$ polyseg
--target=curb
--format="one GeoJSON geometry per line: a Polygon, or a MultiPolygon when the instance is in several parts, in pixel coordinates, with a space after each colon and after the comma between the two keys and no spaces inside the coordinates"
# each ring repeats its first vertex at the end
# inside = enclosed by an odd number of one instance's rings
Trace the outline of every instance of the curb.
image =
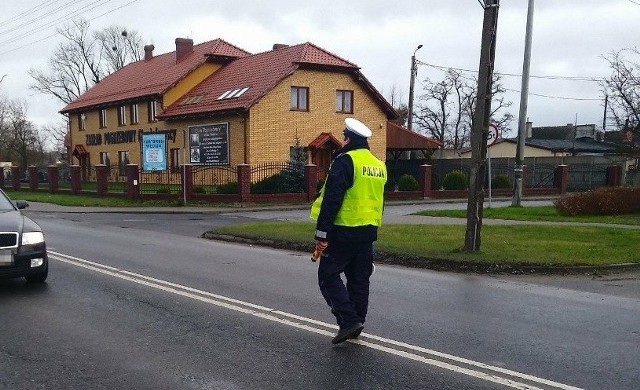
{"type": "MultiPolygon", "coordinates": [[[[542,266],[485,264],[415,256],[401,256],[376,250],[374,254],[374,261],[380,264],[384,264],[451,272],[489,274],[509,274],[518,275],[529,274],[552,275],[599,274],[606,273],[614,273],[635,270],[640,270],[640,263],[627,263],[604,266],[542,266]]],[[[305,244],[298,242],[274,239],[259,239],[206,232],[200,236],[206,239],[283,249],[302,251],[310,253],[314,247],[312,243],[305,244]]]]}

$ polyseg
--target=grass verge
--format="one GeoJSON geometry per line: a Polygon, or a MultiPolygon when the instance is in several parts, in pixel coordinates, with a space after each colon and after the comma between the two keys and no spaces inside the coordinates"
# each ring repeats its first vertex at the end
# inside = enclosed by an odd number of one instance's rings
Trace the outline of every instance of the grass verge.
{"type": "MultiPolygon", "coordinates": [[[[637,239],[638,230],[610,227],[570,226],[532,226],[522,225],[500,226],[486,225],[482,227],[481,251],[470,253],[461,251],[464,242],[465,226],[451,225],[384,225],[379,230],[378,240],[375,244],[378,261],[414,266],[434,268],[489,270],[506,270],[539,267],[603,266],[626,263],[640,263],[640,244],[637,239]]],[[[224,235],[250,239],[278,247],[312,251],[314,224],[303,222],[258,222],[219,227],[209,231],[207,235],[224,235]]]]}
{"type": "MultiPolygon", "coordinates": [[[[523,207],[507,206],[509,207],[491,208],[485,208],[483,211],[483,218],[487,218],[511,220],[536,221],[567,222],[596,223],[614,224],[635,225],[640,225],[640,214],[616,215],[592,216],[561,216],[556,210],[554,206],[545,206],[523,207]]],[[[466,210],[426,210],[416,213],[416,215],[443,217],[466,218],[466,210]]]]}

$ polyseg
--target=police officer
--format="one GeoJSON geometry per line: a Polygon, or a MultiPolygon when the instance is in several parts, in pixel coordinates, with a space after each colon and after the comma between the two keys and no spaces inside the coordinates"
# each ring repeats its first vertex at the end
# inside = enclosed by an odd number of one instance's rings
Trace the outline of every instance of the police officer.
{"type": "Polygon", "coordinates": [[[336,319],[340,329],[332,341],[333,344],[341,343],[350,338],[357,338],[363,329],[368,307],[369,287],[369,279],[373,270],[373,243],[377,238],[377,230],[382,220],[384,187],[387,176],[385,164],[379,160],[370,152],[367,138],[372,135],[371,130],[361,122],[352,118],[345,119],[344,146],[336,152],[325,183],[311,209],[311,218],[317,220],[315,236],[317,251],[323,252],[319,263],[318,278],[320,290],[336,319]],[[341,278],[341,273],[346,275],[346,287],[341,278]]]}

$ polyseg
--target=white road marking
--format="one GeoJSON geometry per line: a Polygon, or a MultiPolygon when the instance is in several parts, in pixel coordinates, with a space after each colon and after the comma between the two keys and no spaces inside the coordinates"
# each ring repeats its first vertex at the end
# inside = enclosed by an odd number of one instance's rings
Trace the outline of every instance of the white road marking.
{"type": "MultiPolygon", "coordinates": [[[[338,326],[255,304],[192,288],[167,281],[150,277],[49,250],[49,257],[56,260],[104,274],[203,302],[261,318],[322,335],[333,337],[338,326]]],[[[347,341],[363,346],[408,359],[509,387],[524,390],[544,390],[536,385],[541,385],[556,389],[569,390],[583,390],[577,387],[491,365],[382,337],[367,333],[362,333],[360,339],[347,341]],[[518,382],[522,380],[530,383],[518,382]]]]}

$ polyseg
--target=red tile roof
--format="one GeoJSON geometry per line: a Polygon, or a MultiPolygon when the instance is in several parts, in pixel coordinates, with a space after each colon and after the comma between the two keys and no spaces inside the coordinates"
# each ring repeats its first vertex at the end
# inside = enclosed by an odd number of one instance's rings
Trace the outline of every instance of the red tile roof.
{"type": "Polygon", "coordinates": [[[226,65],[211,75],[187,94],[165,110],[158,118],[163,119],[195,115],[202,115],[233,110],[247,110],[256,103],[268,92],[299,68],[319,68],[345,71],[353,73],[371,94],[372,93],[390,117],[396,117],[395,111],[360,72],[358,66],[331,53],[311,43],[307,42],[293,46],[280,48],[266,52],[240,58],[226,65]],[[226,99],[219,99],[224,92],[240,88],[249,88],[238,97],[226,99]],[[196,101],[192,104],[183,104],[189,101],[196,101]]]}
{"type": "Polygon", "coordinates": [[[208,56],[238,58],[251,54],[221,39],[217,39],[193,46],[193,51],[176,64],[176,51],[156,56],[148,60],[143,60],[131,63],[114,73],[106,77],[78,98],[66,106],[60,113],[63,113],[94,106],[147,96],[160,95],[174,85],[197,67],[205,62],[208,56]]]}
{"type": "Polygon", "coordinates": [[[387,122],[387,149],[402,151],[430,149],[438,149],[443,144],[436,140],[414,132],[398,125],[392,122],[387,122]]]}

